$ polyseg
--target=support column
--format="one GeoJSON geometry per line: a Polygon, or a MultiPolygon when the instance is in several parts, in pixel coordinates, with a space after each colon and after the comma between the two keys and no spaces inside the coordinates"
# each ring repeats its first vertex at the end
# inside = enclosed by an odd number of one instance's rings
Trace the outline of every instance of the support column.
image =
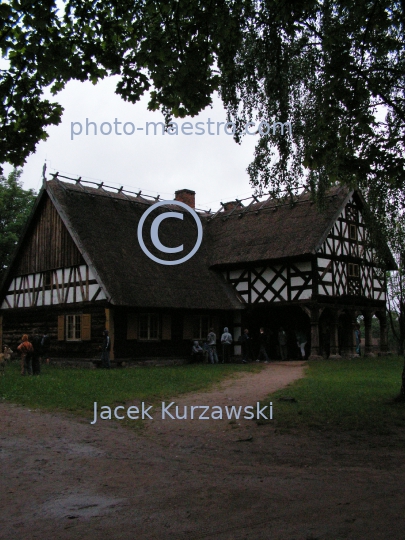
{"type": "Polygon", "coordinates": [[[342,357],[339,353],[338,327],[338,322],[340,311],[333,311],[330,324],[330,352],[329,359],[339,359],[342,357]]]}
{"type": "Polygon", "coordinates": [[[323,358],[320,354],[319,324],[319,318],[323,310],[316,306],[309,309],[304,309],[310,318],[311,330],[311,348],[310,353],[309,360],[322,360],[323,358]]]}
{"type": "Polygon", "coordinates": [[[365,330],[365,339],[364,352],[364,356],[368,357],[372,357],[375,356],[373,351],[372,342],[372,321],[373,313],[371,312],[366,312],[364,313],[363,314],[364,318],[365,330]]]}

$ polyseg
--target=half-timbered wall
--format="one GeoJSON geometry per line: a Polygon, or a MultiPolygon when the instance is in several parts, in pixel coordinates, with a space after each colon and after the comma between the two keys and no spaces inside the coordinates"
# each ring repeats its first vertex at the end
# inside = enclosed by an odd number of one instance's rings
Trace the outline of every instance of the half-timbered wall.
{"type": "Polygon", "coordinates": [[[46,197],[40,212],[38,212],[38,217],[20,250],[20,254],[13,271],[14,275],[20,275],[35,274],[47,270],[81,265],[85,262],[50,199],[46,197]]]}
{"type": "Polygon", "coordinates": [[[231,284],[239,294],[243,301],[250,304],[269,302],[276,302],[306,300],[310,298],[312,294],[312,274],[311,261],[306,262],[299,262],[292,264],[268,266],[264,266],[251,269],[241,269],[229,270],[224,272],[225,279],[231,284]]]}
{"type": "Polygon", "coordinates": [[[341,296],[345,295],[362,296],[375,300],[385,300],[385,282],[384,273],[375,265],[377,264],[374,250],[372,249],[369,234],[362,215],[355,201],[351,199],[346,206],[336,221],[330,233],[318,252],[317,265],[318,274],[317,278],[318,286],[318,294],[330,296],[341,296]]]}
{"type": "Polygon", "coordinates": [[[87,265],[83,265],[64,268],[15,277],[10,284],[8,291],[2,304],[1,309],[47,306],[68,304],[72,303],[93,301],[106,299],[104,292],[98,284],[91,270],[87,265]]]}

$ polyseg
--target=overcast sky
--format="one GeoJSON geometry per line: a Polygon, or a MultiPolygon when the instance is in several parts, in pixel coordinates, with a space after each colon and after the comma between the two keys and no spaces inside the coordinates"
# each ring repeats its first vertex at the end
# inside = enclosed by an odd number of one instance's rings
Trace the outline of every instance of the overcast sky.
{"type": "MultiPolygon", "coordinates": [[[[118,187],[122,185],[131,191],[141,189],[146,193],[154,195],[159,194],[165,199],[171,199],[177,189],[187,188],[196,191],[196,207],[217,209],[220,202],[248,196],[253,192],[245,169],[253,158],[254,146],[258,136],[245,136],[242,145],[236,144],[231,135],[224,134],[224,125],[220,126],[217,136],[217,122],[226,122],[226,115],[219,98],[215,98],[214,107],[205,109],[197,118],[175,119],[179,126],[179,135],[162,135],[160,126],[156,136],[152,125],[148,136],[145,131],[146,122],[163,122],[163,115],[159,112],[147,111],[147,96],[135,105],[123,101],[115,92],[116,78],[109,78],[95,85],[74,81],[70,82],[63,91],[53,98],[65,108],[61,124],[48,130],[49,136],[48,140],[37,145],[36,152],[27,159],[22,178],[25,188],[40,189],[43,163],[47,162],[47,174],[57,171],[67,176],[100,181],[118,187]],[[100,133],[101,125],[105,122],[110,123],[112,131],[109,135],[100,133]],[[86,136],[86,118],[97,125],[97,135],[94,134],[94,126],[89,126],[86,136]],[[185,128],[186,135],[181,132],[181,125],[187,121],[192,122],[192,128],[185,128]],[[126,135],[123,131],[124,123],[129,134],[135,126],[135,133],[126,135]],[[215,135],[209,135],[207,122],[209,118],[213,123],[208,128],[215,135]],[[82,134],[72,136],[72,130],[78,134],[82,125],[82,134]],[[197,121],[205,124],[196,127],[197,121]],[[203,129],[205,133],[197,136],[203,129]]],[[[109,125],[105,123],[101,130],[108,134],[109,125]]],[[[6,173],[11,169],[5,168],[6,173]]]]}

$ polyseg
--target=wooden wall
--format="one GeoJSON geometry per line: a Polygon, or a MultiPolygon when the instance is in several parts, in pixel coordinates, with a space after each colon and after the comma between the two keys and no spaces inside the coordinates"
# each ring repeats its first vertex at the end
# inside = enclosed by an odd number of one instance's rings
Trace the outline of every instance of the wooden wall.
{"type": "Polygon", "coordinates": [[[21,275],[39,272],[56,268],[69,267],[77,265],[84,264],[84,260],[63,223],[54,206],[50,200],[46,195],[36,221],[32,225],[32,227],[21,249],[18,260],[13,272],[14,275],[21,275]]]}
{"type": "Polygon", "coordinates": [[[3,345],[9,345],[14,352],[21,341],[21,337],[24,333],[31,336],[35,330],[41,334],[47,327],[51,342],[50,358],[99,358],[101,354],[99,348],[102,344],[106,320],[105,315],[105,303],[100,301],[100,305],[82,304],[76,304],[73,308],[67,307],[59,308],[55,307],[25,308],[14,310],[6,310],[2,313],[3,321],[3,345]],[[58,316],[69,314],[83,313],[91,315],[91,339],[87,341],[58,341],[58,316]]]}

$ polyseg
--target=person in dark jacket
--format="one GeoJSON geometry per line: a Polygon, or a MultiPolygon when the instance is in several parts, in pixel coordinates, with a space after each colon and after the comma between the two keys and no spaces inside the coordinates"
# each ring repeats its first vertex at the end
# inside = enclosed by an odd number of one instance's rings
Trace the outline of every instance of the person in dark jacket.
{"type": "Polygon", "coordinates": [[[264,357],[265,362],[268,363],[269,361],[269,357],[268,357],[266,349],[268,345],[268,337],[266,333],[265,332],[263,327],[260,328],[260,332],[259,339],[260,347],[258,355],[258,359],[255,361],[260,362],[261,357],[264,357]]]}
{"type": "Polygon", "coordinates": [[[108,330],[104,330],[103,333],[104,338],[102,346],[101,360],[102,364],[102,368],[109,369],[110,369],[110,358],[111,342],[108,330]]]}
{"type": "Polygon", "coordinates": [[[49,364],[49,360],[50,342],[50,338],[48,334],[48,329],[46,328],[42,336],[41,342],[42,356],[43,361],[44,361],[48,364],[49,364]]]}
{"type": "Polygon", "coordinates": [[[40,364],[42,353],[42,344],[41,346],[42,339],[40,335],[35,331],[31,338],[31,342],[33,347],[32,360],[32,369],[33,375],[40,375],[40,364]]]}
{"type": "Polygon", "coordinates": [[[240,336],[239,341],[241,343],[242,349],[242,363],[246,363],[252,359],[251,344],[252,340],[250,336],[249,335],[249,331],[247,328],[243,331],[245,332],[240,336]]]}

